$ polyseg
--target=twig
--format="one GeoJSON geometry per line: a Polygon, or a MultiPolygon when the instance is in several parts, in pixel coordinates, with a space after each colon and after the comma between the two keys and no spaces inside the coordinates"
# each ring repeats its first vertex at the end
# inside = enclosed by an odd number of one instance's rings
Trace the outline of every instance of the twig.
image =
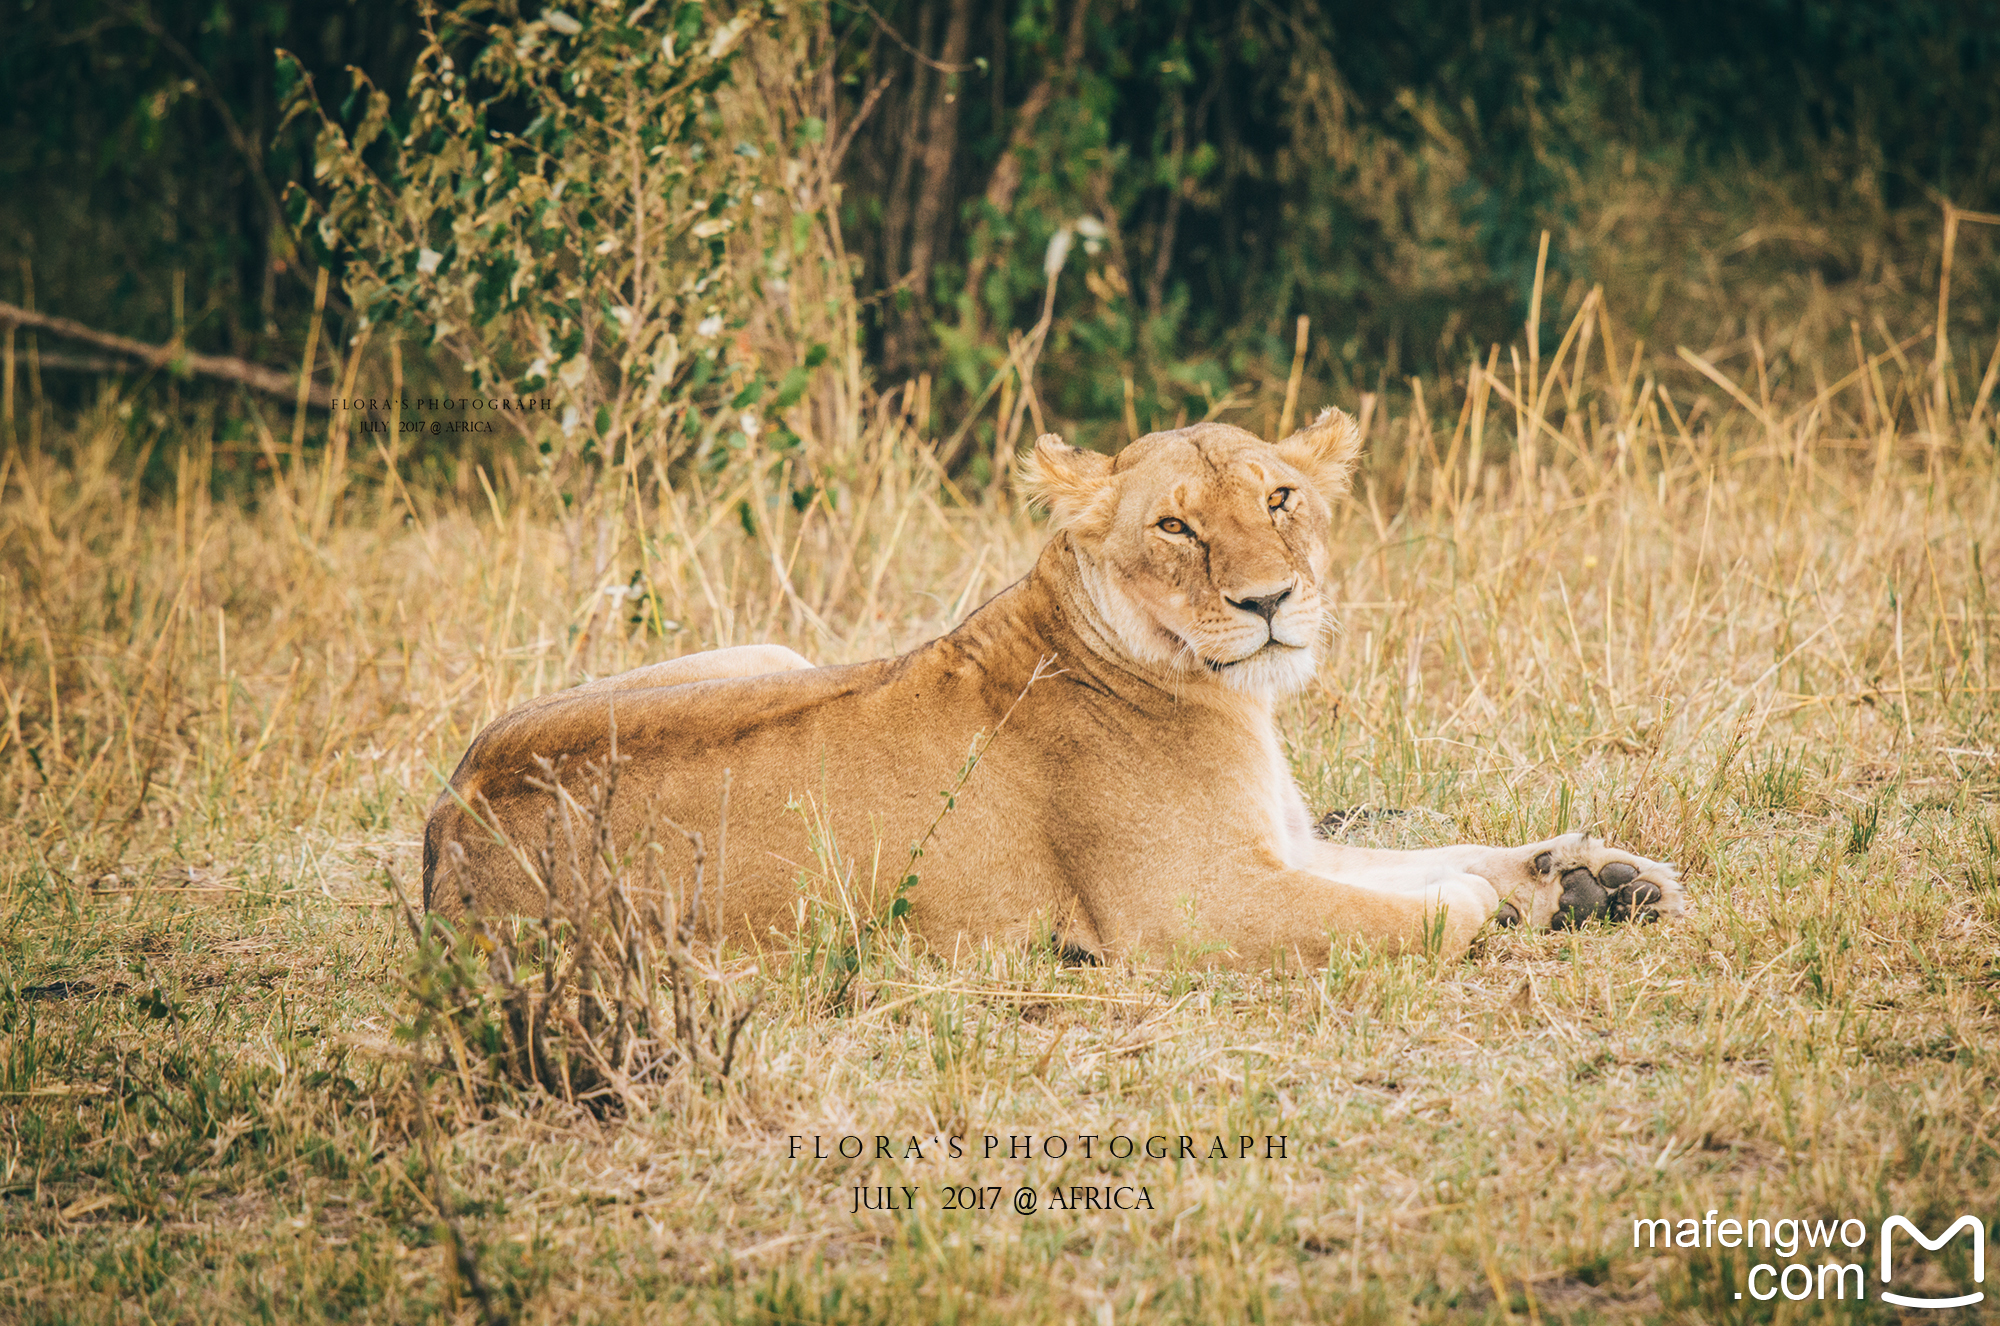
{"type": "Polygon", "coordinates": [[[414,941],[421,945],[422,941],[422,928],[417,920],[416,916],[393,871],[385,863],[382,867],[383,876],[394,895],[395,902],[399,907],[414,941]]]}
{"type": "Polygon", "coordinates": [[[831,153],[826,158],[821,172],[822,188],[834,179],[857,132],[893,80],[893,74],[885,74],[868,92],[846,127],[831,153]]]}
{"type": "Polygon", "coordinates": [[[907,53],[926,66],[942,73],[960,73],[972,71],[978,67],[977,63],[950,64],[938,61],[926,55],[911,44],[873,8],[863,0],[854,0],[858,7],[872,18],[879,28],[907,53]]]}

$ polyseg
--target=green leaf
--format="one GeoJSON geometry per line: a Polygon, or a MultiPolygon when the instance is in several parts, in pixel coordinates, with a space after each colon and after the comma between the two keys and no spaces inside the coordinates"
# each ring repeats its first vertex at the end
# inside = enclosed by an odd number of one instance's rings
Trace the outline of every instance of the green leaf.
{"type": "Polygon", "coordinates": [[[802,367],[796,367],[787,372],[779,385],[778,392],[772,402],[772,408],[782,410],[796,403],[804,393],[809,381],[809,371],[802,367]]]}
{"type": "Polygon", "coordinates": [[[281,50],[277,52],[276,67],[276,100],[282,105],[302,79],[301,67],[295,57],[288,51],[281,50]]]}

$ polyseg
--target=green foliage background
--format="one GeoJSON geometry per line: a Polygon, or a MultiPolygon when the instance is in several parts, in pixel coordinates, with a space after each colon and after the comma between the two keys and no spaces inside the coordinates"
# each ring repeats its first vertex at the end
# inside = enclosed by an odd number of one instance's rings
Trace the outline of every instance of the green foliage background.
{"type": "MultiPolygon", "coordinates": [[[[1552,307],[1572,309],[1590,285],[1657,350],[1795,328],[1840,344],[1850,320],[1922,309],[1935,288],[1939,202],[2000,210],[2000,0],[1935,0],[1893,5],[1797,1],[1419,0],[1393,5],[1282,0],[894,0],[872,7],[816,0],[784,11],[726,4],[651,6],[638,28],[717,27],[736,17],[825,34],[794,74],[828,84],[842,193],[837,217],[864,314],[862,347],[879,385],[930,374],[932,426],[947,432],[1042,308],[1046,246],[1059,229],[1099,225],[1060,277],[1039,383],[1049,409],[1088,441],[1206,411],[1237,383],[1286,371],[1296,315],[1312,317],[1314,388],[1338,398],[1406,376],[1461,373],[1471,356],[1520,334],[1542,229],[1551,231],[1552,307]]],[[[10,8],[0,59],[0,298],[24,300],[30,263],[39,308],[155,342],[183,328],[191,347],[295,364],[310,308],[312,254],[303,263],[276,211],[290,183],[310,183],[315,125],[295,119],[282,131],[281,46],[318,80],[335,121],[358,124],[367,97],[348,98],[350,65],[386,95],[392,133],[407,130],[422,24],[409,0],[270,0],[256,4],[26,0],[10,8]]],[[[1987,336],[2000,286],[1989,235],[1967,231],[1954,307],[1965,332],[1987,336]]],[[[56,368],[48,386],[57,402],[86,399],[91,378],[56,368]]],[[[511,2],[483,7],[495,23],[535,23],[544,10],[511,2]]],[[[951,461],[977,471],[978,446],[951,461]]],[[[830,132],[810,116],[793,133],[830,132]]]]}

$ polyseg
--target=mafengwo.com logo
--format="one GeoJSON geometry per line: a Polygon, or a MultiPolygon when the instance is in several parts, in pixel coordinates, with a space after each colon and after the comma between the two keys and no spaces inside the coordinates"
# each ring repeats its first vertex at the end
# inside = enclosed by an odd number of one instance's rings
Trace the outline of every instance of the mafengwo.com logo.
{"type": "Polygon", "coordinates": [[[1781,1297],[1791,1301],[1865,1299],[1868,1295],[1868,1261],[1873,1259],[1877,1273],[1876,1296],[1886,1303],[1913,1309],[1950,1309],[1982,1303],[1986,1226],[1976,1215],[1963,1214],[1934,1237],[1902,1215],[1889,1216],[1872,1232],[1876,1256],[1868,1258],[1871,1229],[1859,1219],[1826,1220],[1717,1218],[1720,1212],[1711,1209],[1700,1219],[1633,1219],[1634,1249],[1736,1249],[1766,1254],[1775,1260],[1752,1260],[1745,1282],[1734,1294],[1766,1302],[1781,1297]],[[1938,1258],[1911,1258],[1915,1246],[1931,1253],[1943,1253],[1961,1234],[1970,1237],[1969,1283],[1958,1284],[1954,1293],[1937,1287],[1954,1278],[1938,1258]],[[1909,1292],[1922,1280],[1925,1292],[1909,1292]]]}

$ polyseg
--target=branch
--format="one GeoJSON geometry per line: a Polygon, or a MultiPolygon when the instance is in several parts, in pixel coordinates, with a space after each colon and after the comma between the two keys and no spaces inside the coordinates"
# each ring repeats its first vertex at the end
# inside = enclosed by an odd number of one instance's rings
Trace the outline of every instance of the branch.
{"type": "MultiPolygon", "coordinates": [[[[96,330],[69,319],[47,315],[0,301],[0,325],[9,324],[40,331],[135,359],[152,368],[168,367],[172,372],[206,376],[232,382],[288,401],[297,399],[298,380],[295,376],[238,358],[198,354],[173,345],[159,346],[96,330]]],[[[309,404],[321,409],[330,408],[330,394],[326,387],[313,382],[306,393],[309,404]]]]}

